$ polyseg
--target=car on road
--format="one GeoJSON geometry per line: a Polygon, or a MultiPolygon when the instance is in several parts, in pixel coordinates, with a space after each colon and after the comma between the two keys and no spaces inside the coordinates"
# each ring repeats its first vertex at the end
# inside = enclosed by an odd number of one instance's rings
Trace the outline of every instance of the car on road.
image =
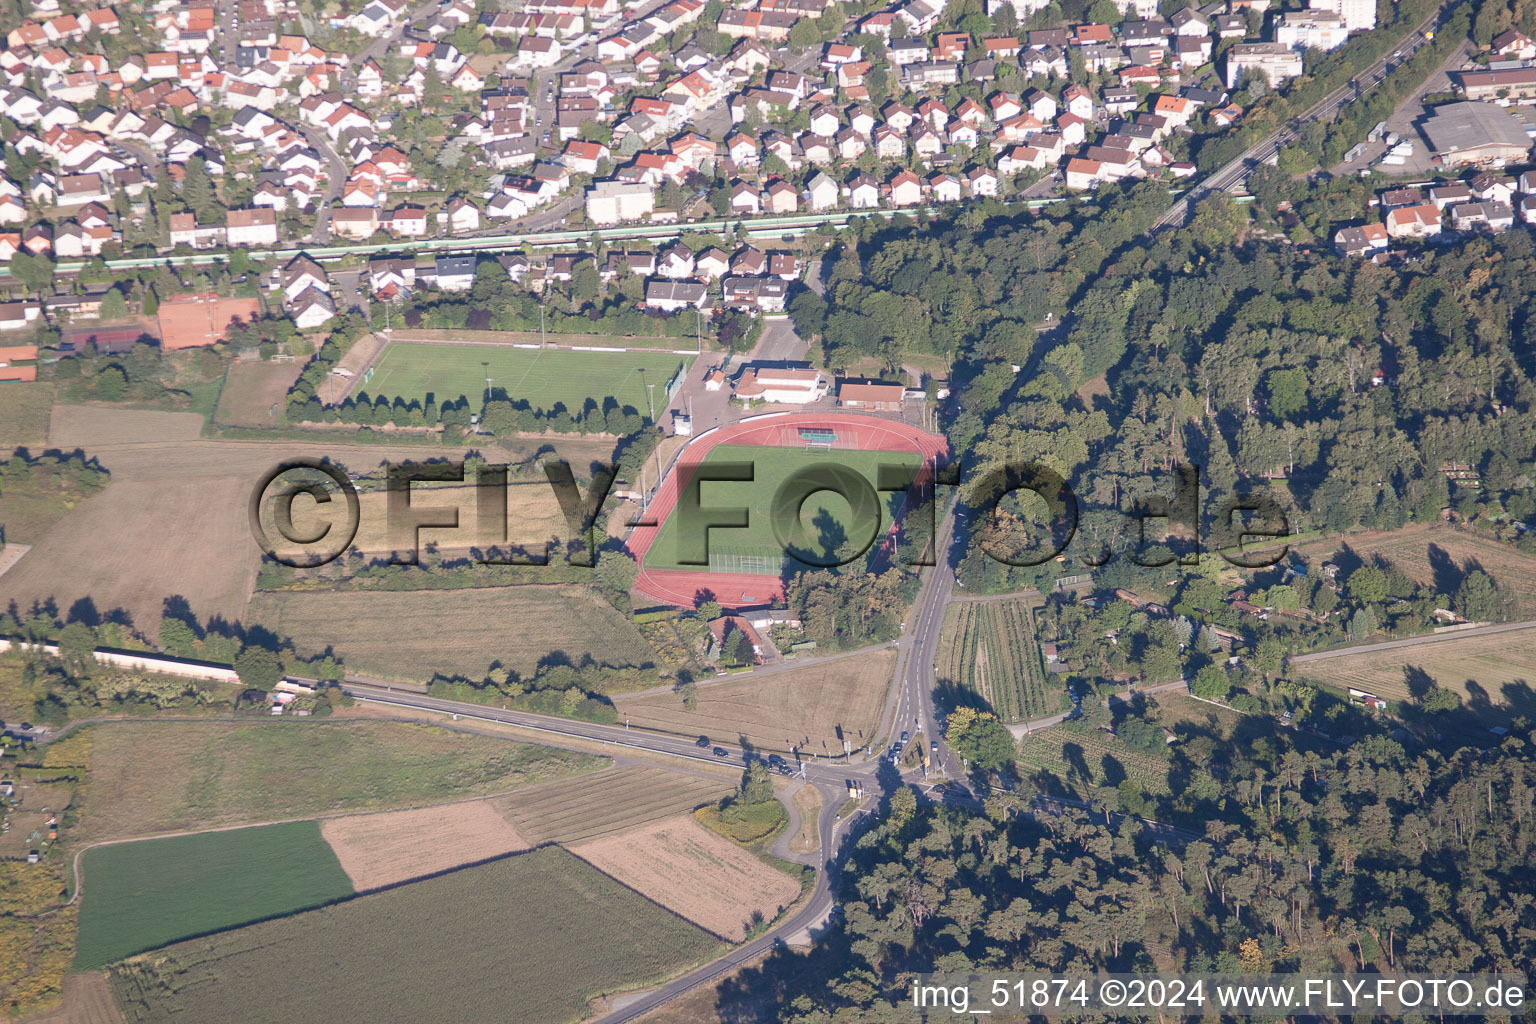
{"type": "Polygon", "coordinates": [[[700,748],[706,748],[710,746],[710,741],[707,736],[701,735],[696,741],[696,746],[700,748]]]}
{"type": "Polygon", "coordinates": [[[938,755],[939,751],[939,746],[937,741],[931,741],[931,753],[936,756],[938,755]]]}
{"type": "Polygon", "coordinates": [[[907,731],[902,731],[900,738],[900,743],[904,745],[910,738],[910,733],[907,731]]]}
{"type": "Polygon", "coordinates": [[[729,756],[729,752],[724,748],[718,746],[713,749],[714,756],[722,758],[729,756]]]}

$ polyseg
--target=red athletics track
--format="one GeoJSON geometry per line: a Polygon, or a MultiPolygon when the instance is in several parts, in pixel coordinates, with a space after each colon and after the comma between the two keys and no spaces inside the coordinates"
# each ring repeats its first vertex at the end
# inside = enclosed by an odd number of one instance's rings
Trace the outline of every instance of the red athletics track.
{"type": "Polygon", "coordinates": [[[723,607],[736,608],[781,603],[784,599],[783,581],[777,576],[644,568],[644,559],[696,469],[714,447],[723,444],[783,447],[801,444],[797,432],[803,428],[836,430],[840,442],[851,439],[858,450],[916,452],[930,468],[938,455],[947,451],[947,440],[898,421],[850,413],[781,413],[766,414],[708,431],[691,441],[680,453],[661,484],[646,516],[653,525],[635,526],[626,544],[640,566],[635,585],[635,591],[658,602],[688,608],[695,607],[701,591],[708,591],[723,607]]]}

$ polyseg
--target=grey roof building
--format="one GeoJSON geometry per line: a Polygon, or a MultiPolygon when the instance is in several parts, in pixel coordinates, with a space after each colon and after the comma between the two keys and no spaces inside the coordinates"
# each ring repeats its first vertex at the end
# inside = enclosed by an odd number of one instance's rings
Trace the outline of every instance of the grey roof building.
{"type": "Polygon", "coordinates": [[[1438,106],[1424,125],[1424,134],[1447,167],[1462,164],[1504,162],[1523,160],[1531,149],[1532,141],[1519,120],[1510,112],[1491,103],[1464,101],[1438,106]]]}

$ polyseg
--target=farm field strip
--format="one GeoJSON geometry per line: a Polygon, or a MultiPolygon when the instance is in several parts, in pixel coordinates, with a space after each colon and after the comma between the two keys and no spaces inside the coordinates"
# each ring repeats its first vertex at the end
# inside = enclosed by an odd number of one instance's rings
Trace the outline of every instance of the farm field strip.
{"type": "Polygon", "coordinates": [[[174,945],[114,969],[112,985],[129,1023],[178,1020],[232,1024],[321,1021],[331,1024],[377,1024],[381,1021],[464,1021],[509,1020],[562,1024],[582,1018],[593,998],[660,982],[723,948],[718,939],[613,880],[562,849],[549,847],[279,919],[174,945]]]}
{"type": "Polygon", "coordinates": [[[850,658],[806,666],[756,678],[749,674],[738,680],[720,681],[699,689],[696,709],[688,712],[675,692],[613,697],[617,712],[635,725],[681,735],[703,735],[735,743],[741,736],[760,749],[788,754],[793,747],[804,753],[841,754],[843,737],[856,749],[871,742],[894,670],[896,651],[885,649],[850,658]]]}
{"type": "Polygon", "coordinates": [[[359,893],[528,849],[530,845],[520,836],[509,821],[485,800],[423,808],[334,818],[321,822],[321,833],[359,893]]]}
{"type": "Polygon", "coordinates": [[[130,955],[188,937],[298,911],[352,895],[354,888],[321,834],[318,823],[310,821],[107,845],[86,850],[83,859],[83,884],[75,967],[86,970],[100,967],[130,955]]]}
{"type": "Polygon", "coordinates": [[[800,883],[700,824],[692,814],[684,814],[569,847],[570,851],[605,873],[710,932],[732,941],[744,939],[755,921],[773,919],[800,896],[800,883]]]}
{"type": "Polygon", "coordinates": [[[512,821],[519,835],[530,844],[579,842],[685,812],[723,796],[735,788],[729,781],[700,778],[651,767],[626,767],[536,787],[495,800],[494,807],[512,821]]]}
{"type": "Polygon", "coordinates": [[[1104,761],[1108,757],[1118,762],[1127,777],[1140,783],[1145,790],[1162,795],[1168,794],[1168,762],[1133,750],[1107,734],[1094,730],[1052,726],[1032,733],[1021,742],[1020,763],[1057,776],[1065,783],[1082,782],[1085,767],[1094,786],[1109,784],[1104,761]]]}
{"type": "Polygon", "coordinates": [[[322,722],[274,721],[245,724],[169,722],[121,722],[91,726],[92,748],[90,774],[74,839],[85,842],[183,830],[203,829],[345,812],[394,808],[468,797],[501,794],[518,787],[594,770],[609,762],[597,756],[409,723],[331,720],[322,722]]]}
{"type": "Polygon", "coordinates": [[[496,390],[504,390],[512,400],[527,400],[533,409],[550,409],[561,403],[571,414],[579,414],[589,399],[601,404],[607,396],[645,415],[649,410],[648,384],[664,390],[679,370],[689,364],[692,358],[664,353],[636,352],[614,353],[549,350],[538,351],[497,346],[393,342],[374,361],[371,379],[356,382],[356,392],[422,400],[431,392],[440,404],[464,396],[478,409],[489,376],[496,390]]]}
{"type": "MultiPolygon", "coordinates": [[[[457,550],[482,545],[477,503],[478,489],[472,484],[441,484],[419,483],[411,487],[412,508],[458,511],[457,528],[422,528],[416,542],[421,550],[434,543],[441,549],[457,550]]],[[[545,480],[510,483],[506,490],[507,502],[506,543],[531,547],[570,532],[553,490],[545,480]]],[[[386,552],[411,544],[410,531],[397,538],[390,536],[386,492],[378,490],[359,493],[360,522],[351,546],[367,554],[386,552]]],[[[302,531],[310,525],[303,505],[296,505],[293,517],[296,527],[302,531]]]]}
{"type": "Polygon", "coordinates": [[[578,664],[586,655],[615,667],[644,666],[658,659],[635,626],[595,593],[584,587],[531,585],[527,586],[436,591],[259,592],[252,597],[247,621],[260,623],[279,635],[290,637],[301,652],[320,653],[332,646],[354,672],[403,681],[428,681],[436,674],[482,680],[496,662],[520,674],[531,675],[542,659],[559,652],[578,664]]]}
{"type": "Polygon", "coordinates": [[[0,455],[9,455],[12,449],[19,446],[40,449],[49,443],[49,422],[54,395],[52,383],[31,383],[7,382],[0,385],[0,455]]]}
{"type": "Polygon", "coordinates": [[[1304,676],[1344,689],[1355,688],[1392,700],[1408,700],[1414,696],[1409,684],[1410,673],[1420,671],[1442,686],[1458,693],[1465,699],[1503,700],[1505,688],[1528,689],[1536,685],[1536,631],[1520,630],[1511,632],[1436,641],[1428,644],[1381,650],[1298,664],[1294,668],[1304,676]]]}
{"type": "Polygon", "coordinates": [[[1015,600],[958,603],[951,608],[936,660],[937,676],[969,689],[986,701],[1003,722],[1015,723],[1052,714],[1060,710],[1043,671],[1030,608],[1025,598],[1015,600]]]}
{"type": "Polygon", "coordinates": [[[1441,525],[1412,525],[1393,532],[1366,534],[1356,538],[1333,538],[1305,543],[1297,548],[1316,563],[1333,558],[1346,547],[1357,557],[1369,563],[1373,555],[1384,558],[1419,583],[1436,587],[1445,581],[1437,579],[1437,563],[1454,562],[1457,568],[1464,568],[1468,562],[1475,562],[1493,577],[1501,589],[1513,595],[1521,614],[1536,614],[1536,557],[1489,538],[1441,525]]]}

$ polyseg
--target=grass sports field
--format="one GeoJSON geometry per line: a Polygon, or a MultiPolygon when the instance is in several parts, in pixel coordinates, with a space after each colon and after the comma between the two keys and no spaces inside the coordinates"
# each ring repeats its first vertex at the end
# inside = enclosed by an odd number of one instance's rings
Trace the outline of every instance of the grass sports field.
{"type": "Polygon", "coordinates": [[[315,821],[310,821],[117,844],[88,850],[83,857],[84,884],[75,967],[85,971],[184,938],[289,913],[353,895],[353,887],[315,821]]]}
{"type": "Polygon", "coordinates": [[[430,392],[441,402],[466,396],[477,409],[489,378],[513,400],[526,399],[534,409],[549,409],[561,402],[572,414],[579,413],[588,398],[601,402],[610,396],[645,415],[649,412],[647,385],[655,385],[656,402],[664,404],[666,384],[693,358],[671,354],[576,352],[556,350],[537,351],[499,346],[392,343],[377,358],[370,378],[356,386],[370,395],[423,399],[430,392]]]}
{"type": "Polygon", "coordinates": [[[470,1021],[511,1020],[557,1024],[582,1018],[593,998],[658,982],[722,949],[715,937],[604,875],[562,849],[550,847],[293,916],[182,943],[114,971],[113,986],[130,1022],[175,1020],[251,1024],[279,1021],[326,1021],[332,1024],[374,1024],[381,1021],[470,1021]]]}
{"type": "MultiPolygon", "coordinates": [[[[745,463],[752,465],[753,479],[738,481],[707,481],[700,483],[700,506],[705,509],[747,508],[747,526],[738,528],[712,527],[708,536],[711,571],[780,574],[784,551],[773,525],[773,501],[783,483],[802,470],[821,467],[839,467],[854,471],[875,487],[880,466],[891,466],[910,470],[921,464],[918,454],[884,451],[814,450],[792,447],[721,445],[711,450],[702,462],[705,467],[745,463]]],[[[811,494],[801,507],[800,526],[805,530],[803,544],[816,560],[824,560],[844,539],[858,545],[870,536],[869,519],[859,524],[849,501],[836,492],[824,490],[811,494]]],[[[683,535],[675,511],[665,522],[645,556],[645,566],[651,569],[700,569],[704,567],[681,563],[683,535]]],[[[903,491],[876,492],[881,516],[875,539],[882,538],[899,512],[904,496],[903,491]]],[[[795,525],[787,522],[780,529],[788,535],[795,525]]]]}

